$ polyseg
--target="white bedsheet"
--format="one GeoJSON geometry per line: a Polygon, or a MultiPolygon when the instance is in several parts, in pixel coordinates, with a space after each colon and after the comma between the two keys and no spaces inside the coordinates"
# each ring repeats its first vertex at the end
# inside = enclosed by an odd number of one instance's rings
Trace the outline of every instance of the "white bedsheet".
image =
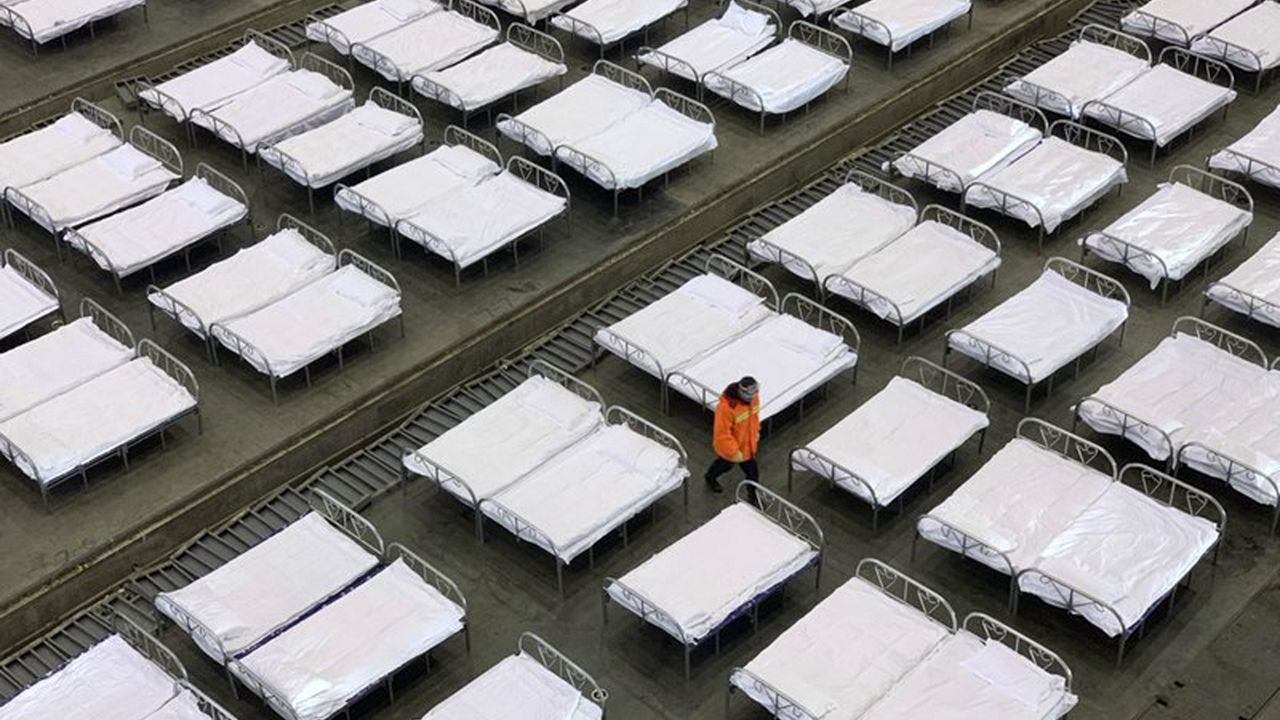
{"type": "MultiPolygon", "coordinates": [[[[887,386],[833,426],[803,446],[855,475],[866,484],[844,479],[838,481],[839,486],[868,502],[887,506],[940,461],[990,424],[985,414],[927,389],[915,382],[902,377],[894,377],[887,386]],[[875,492],[874,500],[866,489],[867,485],[875,492]]],[[[802,455],[795,458],[795,469],[806,469],[828,478],[842,478],[844,474],[822,459],[802,455]]]]}
{"type": "Polygon", "coordinates": [[[852,0],[782,0],[783,3],[795,9],[804,17],[809,17],[824,14],[834,9],[847,4],[852,0]]]}
{"type": "Polygon", "coordinates": [[[319,514],[312,511],[229,562],[180,589],[156,595],[155,606],[187,631],[201,648],[219,663],[226,662],[223,652],[232,658],[251,648],[275,632],[287,626],[344,589],[378,565],[378,559],[319,514]],[[203,626],[197,633],[183,626],[183,614],[203,626]]]}
{"type": "Polygon", "coordinates": [[[176,691],[175,680],[142,655],[118,635],[112,635],[73,659],[59,670],[33,685],[0,708],[0,720],[138,720],[149,717],[173,697],[176,691]]]}
{"type": "Polygon", "coordinates": [[[1078,118],[1085,104],[1090,101],[1103,99],[1151,69],[1148,61],[1119,49],[1087,41],[1077,41],[1065,52],[1055,57],[1018,80],[1014,80],[1004,88],[1006,93],[1018,99],[1050,111],[1078,118]],[[1028,87],[1027,82],[1036,85],[1057,95],[1036,97],[1034,88],[1028,87]]]}
{"type": "Polygon", "coordinates": [[[325,124],[290,137],[277,144],[261,147],[258,152],[263,161],[281,170],[296,182],[312,188],[320,188],[377,162],[418,145],[423,140],[423,126],[418,118],[400,114],[369,102],[325,124]],[[286,161],[281,152],[291,159],[286,161]]]}
{"type": "MultiPolygon", "coordinates": [[[[211,114],[231,127],[236,134],[223,131],[217,133],[221,139],[251,153],[255,153],[260,145],[277,142],[291,135],[322,124],[347,112],[354,104],[351,90],[337,85],[324,76],[313,71],[300,69],[276,75],[218,107],[211,114]]],[[[196,115],[191,120],[197,125],[213,131],[212,124],[205,115],[196,115]]]]}
{"type": "MultiPolygon", "coordinates": [[[[404,467],[419,475],[431,475],[431,469],[415,456],[420,455],[466,483],[479,501],[493,497],[535,468],[593,432],[603,422],[602,409],[598,403],[586,400],[557,383],[542,376],[533,376],[510,392],[404,458],[404,467]]],[[[454,480],[443,481],[443,487],[470,505],[471,497],[454,480]]]]}
{"type": "Polygon", "coordinates": [[[13,417],[88,380],[130,360],[134,354],[132,348],[126,347],[102,331],[89,318],[81,318],[0,355],[0,402],[0,421],[13,417]]]}
{"type": "MultiPolygon", "coordinates": [[[[333,271],[334,257],[308,242],[296,230],[283,230],[193,275],[165,288],[165,293],[188,307],[198,316],[198,321],[181,312],[178,319],[191,330],[204,339],[210,326],[256,310],[290,294],[307,284],[333,271]]],[[[167,300],[154,294],[148,298],[156,307],[167,308],[167,300]]]]}
{"type": "Polygon", "coordinates": [[[711,76],[706,79],[706,88],[750,110],[774,114],[786,113],[802,107],[837,85],[849,71],[849,66],[843,59],[819,50],[813,46],[788,38],[768,49],[722,71],[723,76],[754,91],[754,95],[733,92],[731,86],[719,77],[711,76]]]}
{"type": "Polygon", "coordinates": [[[1219,58],[1236,66],[1252,72],[1264,71],[1280,65],[1280,2],[1267,0],[1215,28],[1206,35],[1193,38],[1191,49],[1195,53],[1219,58]],[[1213,38],[1236,47],[1225,47],[1213,42],[1213,38]]]}
{"type": "MultiPolygon", "coordinates": [[[[937,646],[949,637],[949,630],[907,604],[892,599],[868,582],[856,577],[837,588],[746,665],[745,669],[804,707],[808,715],[785,713],[777,716],[785,718],[801,717],[843,719],[859,718],[937,646]]],[[[734,672],[729,681],[768,709],[770,703],[746,675],[734,672]]]]}
{"type": "MultiPolygon", "coordinates": [[[[1007,557],[1015,573],[1032,566],[1048,545],[1091,503],[1108,489],[1114,480],[1108,475],[1063,457],[1026,439],[1016,438],[1002,448],[948,498],[920,519],[917,528],[923,538],[960,553],[961,539],[945,531],[933,519],[940,520],[1007,557]]],[[[971,546],[966,556],[1003,573],[1011,571],[1000,556],[988,554],[971,546]]]]}
{"type": "Polygon", "coordinates": [[[306,26],[306,35],[308,39],[319,42],[327,42],[342,55],[348,55],[352,44],[365,43],[379,36],[392,31],[424,15],[440,10],[442,5],[431,0],[370,0],[324,20],[320,23],[312,22],[306,26]],[[324,26],[336,30],[338,34],[327,34],[324,26]]]}
{"type": "Polygon", "coordinates": [[[523,142],[540,155],[550,155],[557,146],[576,142],[601,132],[624,117],[650,104],[653,100],[649,93],[628,88],[595,74],[591,74],[521,113],[513,119],[540,133],[542,137],[521,138],[518,129],[504,119],[495,124],[498,130],[516,142],[523,142]]]}
{"type": "Polygon", "coordinates": [[[567,73],[567,66],[506,42],[489,48],[478,54],[453,66],[440,70],[434,70],[413,78],[413,87],[425,96],[423,78],[451,91],[438,99],[460,110],[471,111],[484,107],[522,90],[567,73]]]}
{"type": "Polygon", "coordinates": [[[1170,43],[1185,45],[1187,40],[1211,29],[1253,4],[1257,0],[1214,0],[1208,3],[1201,0],[1152,0],[1137,9],[1156,18],[1179,26],[1185,34],[1162,23],[1154,22],[1150,18],[1131,13],[1122,18],[1122,28],[1127,32],[1143,36],[1153,36],[1170,43]]]}
{"type": "Polygon", "coordinates": [[[1206,295],[1212,300],[1234,311],[1250,315],[1256,320],[1280,328],[1280,232],[1273,238],[1226,276],[1206,289],[1206,295]],[[1248,299],[1240,297],[1233,289],[1247,293],[1269,304],[1250,308],[1248,299]]]}
{"type": "Polygon", "coordinates": [[[984,108],[966,115],[945,129],[914,148],[910,153],[894,161],[892,167],[904,176],[923,179],[945,191],[959,193],[967,186],[987,173],[1010,163],[1036,146],[1042,139],[1041,131],[1019,120],[984,108]],[[955,174],[954,178],[947,174],[929,175],[930,169],[921,160],[946,169],[955,174]]]}
{"type": "Polygon", "coordinates": [[[197,401],[186,389],[156,367],[149,359],[140,358],[117,367],[0,424],[0,433],[27,456],[31,462],[17,462],[23,473],[43,486],[54,481],[195,407],[197,401]]]}
{"type": "Polygon", "coordinates": [[[0,340],[21,330],[32,322],[58,310],[59,306],[58,300],[35,287],[14,269],[6,265],[0,268],[0,340]]]}
{"type": "Polygon", "coordinates": [[[971,8],[971,0],[872,0],[853,8],[833,14],[832,21],[838,27],[861,35],[896,52],[968,13],[971,8]],[[860,25],[854,14],[863,16],[880,24],[860,25]]]}
{"type": "Polygon", "coordinates": [[[506,657],[429,711],[422,720],[546,720],[601,720],[604,711],[570,684],[528,655],[522,653],[506,657]]]}
{"type": "Polygon", "coordinates": [[[1246,174],[1255,181],[1275,187],[1280,187],[1280,105],[1276,110],[1269,114],[1244,136],[1229,145],[1227,149],[1232,152],[1218,152],[1209,158],[1209,168],[1246,174]],[[1247,161],[1232,155],[1231,153],[1262,163],[1265,167],[1255,165],[1251,167],[1247,161]]]}
{"type": "Polygon", "coordinates": [[[246,656],[242,664],[270,687],[300,720],[324,720],[341,709],[358,694],[463,629],[464,610],[427,583],[406,566],[403,560],[398,560],[379,573],[246,656]]]}
{"type": "MultiPolygon", "coordinates": [[[[806,542],[788,532],[745,503],[734,503],[700,526],[654,555],[621,577],[618,582],[641,595],[673,619],[676,625],[656,617],[645,618],[678,639],[696,642],[708,636],[735,611],[754,598],[772,589],[809,565],[818,554],[806,542]]],[[[614,583],[605,588],[613,601],[635,612],[637,608],[624,589],[614,583]]]]}
{"type": "Polygon", "coordinates": [[[20,23],[15,24],[14,29],[22,37],[43,44],[98,21],[124,12],[132,8],[144,5],[147,0],[26,0],[13,10],[26,21],[26,28],[20,23]]]}
{"type": "MultiPolygon", "coordinates": [[[[577,33],[585,39],[604,45],[612,44],[657,22],[683,8],[688,4],[688,0],[589,0],[560,13],[576,20],[589,24],[596,32],[577,33]]],[[[550,23],[567,32],[576,33],[575,26],[558,15],[552,17],[550,23]]]]}
{"type": "Polygon", "coordinates": [[[650,53],[641,53],[636,56],[640,62],[657,67],[665,67],[669,72],[695,83],[701,82],[702,74],[733,64],[754,54],[773,41],[778,29],[768,15],[743,8],[732,2],[737,11],[727,11],[725,16],[712,18],[656,48],[659,52],[686,63],[664,66],[665,59],[650,53]]]}
{"type": "Polygon", "coordinates": [[[353,56],[361,63],[393,81],[404,81],[414,75],[450,66],[499,39],[499,31],[459,13],[447,10],[428,14],[352,49],[353,56]]]}
{"type": "Polygon", "coordinates": [[[1090,251],[1109,261],[1120,262],[1147,279],[1153,289],[1164,279],[1180,280],[1202,262],[1234,238],[1252,222],[1252,213],[1229,203],[1198,191],[1180,183],[1164,184],[1158,191],[1108,226],[1103,232],[1156,256],[1164,265],[1142,254],[1123,261],[1125,248],[1097,234],[1090,234],[1081,241],[1090,251]]]}
{"type": "Polygon", "coordinates": [[[401,314],[400,293],[363,272],[354,265],[347,265],[304,286],[293,293],[248,314],[225,322],[213,329],[213,336],[236,353],[234,341],[219,330],[225,328],[253,345],[261,355],[254,353],[242,357],[260,372],[282,379],[300,370],[313,361],[401,314]]]}
{"type": "Polygon", "coordinates": [[[770,262],[780,262],[791,272],[820,284],[830,275],[840,273],[909,231],[916,222],[916,210],[911,206],[896,204],[863,190],[857,183],[847,183],[791,219],[762,236],[763,242],[752,241],[746,246],[753,257],[770,262]],[[808,264],[808,268],[779,254],[771,245],[797,256],[808,264]]]}
{"type": "Polygon", "coordinates": [[[589,161],[585,165],[572,153],[558,148],[555,155],[559,161],[573,167],[607,190],[617,190],[637,188],[717,147],[714,124],[695,120],[681,113],[659,100],[644,106],[598,133],[567,145],[604,165],[606,170],[589,161]]]}
{"type": "MultiPolygon", "coordinates": [[[[1151,122],[1151,128],[1123,119],[1121,131],[1144,140],[1153,140],[1162,148],[1198,123],[1234,100],[1237,94],[1234,90],[1202,79],[1161,63],[1103,99],[1106,105],[1151,122]],[[1154,139],[1151,131],[1154,127],[1154,139]]],[[[1090,105],[1085,111],[1086,116],[1114,127],[1106,109],[1090,105]]]]}
{"type": "Polygon", "coordinates": [[[100,127],[78,113],[72,112],[64,116],[50,126],[24,134],[0,145],[0,192],[10,187],[21,188],[51,177],[120,146],[122,141],[110,130],[100,127]]]}
{"type": "Polygon", "coordinates": [[[963,328],[965,332],[998,349],[988,361],[983,346],[962,335],[950,335],[948,344],[955,350],[994,367],[1025,383],[1038,383],[1103,340],[1124,323],[1129,311],[1123,302],[1096,294],[1050,270],[1046,270],[1037,280],[963,328]]]}
{"type": "Polygon", "coordinates": [[[1038,214],[1015,200],[1003,212],[1035,228],[1043,222],[1045,232],[1052,233],[1062,224],[1086,209],[1112,189],[1129,180],[1123,163],[1104,154],[1088,150],[1056,137],[1051,136],[1011,163],[980,178],[980,183],[967,189],[963,198],[966,204],[981,208],[999,208],[1000,197],[984,185],[1032,204],[1038,210],[1038,214]]]}
{"type": "Polygon", "coordinates": [[[435,200],[458,188],[475,184],[499,172],[501,168],[492,160],[464,146],[443,146],[425,155],[394,167],[354,186],[341,188],[335,191],[335,202],[343,209],[359,214],[382,226],[391,226],[425,208],[435,200]],[[361,208],[359,197],[377,205],[377,209],[361,208]]]}
{"type": "Polygon", "coordinates": [[[171,182],[180,179],[178,175],[131,145],[123,145],[40,182],[22,188],[22,193],[45,211],[32,219],[51,233],[94,220],[162,193],[171,182]],[[117,162],[145,164],[145,170],[134,176],[125,175],[117,166],[117,162]]]}
{"type": "Polygon", "coordinates": [[[535,24],[577,0],[479,0],[484,4],[500,8],[504,11],[524,19],[527,24],[535,24]]]}
{"type": "Polygon", "coordinates": [[[207,111],[215,109],[242,93],[290,69],[289,61],[265,50],[251,39],[245,45],[229,55],[213,61],[139,93],[140,98],[180,122],[187,121],[189,112],[197,109],[207,111]]]}

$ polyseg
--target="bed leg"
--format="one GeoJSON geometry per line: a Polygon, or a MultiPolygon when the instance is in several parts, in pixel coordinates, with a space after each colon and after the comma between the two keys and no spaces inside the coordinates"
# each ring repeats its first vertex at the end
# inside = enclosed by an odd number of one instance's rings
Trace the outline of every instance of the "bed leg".
{"type": "Polygon", "coordinates": [[[607,590],[602,588],[601,602],[602,616],[602,635],[606,626],[607,628],[609,617],[608,609],[609,601],[609,596],[607,590]]]}
{"type": "Polygon", "coordinates": [[[880,510],[879,506],[873,504],[872,509],[872,529],[873,535],[878,534],[878,525],[880,510]]]}
{"type": "MultiPolygon", "coordinates": [[[[394,694],[393,683],[394,675],[387,677],[386,686],[389,704],[394,704],[395,700],[394,694]]],[[[349,716],[349,709],[348,711],[348,718],[349,716]]]]}
{"type": "MultiPolygon", "coordinates": [[[[691,678],[691,649],[687,644],[684,649],[684,674],[686,683],[690,682],[691,678]]],[[[718,633],[717,635],[717,641],[718,639],[718,633]]]]}
{"type": "Polygon", "coordinates": [[[270,378],[270,386],[273,403],[273,405],[279,405],[278,400],[277,379],[273,374],[270,378]]]}
{"type": "Polygon", "coordinates": [[[1029,413],[1034,385],[1033,383],[1028,383],[1025,393],[1024,404],[1024,414],[1029,413]]]}
{"type": "Polygon", "coordinates": [[[1116,661],[1116,666],[1117,670],[1121,666],[1125,652],[1128,638],[1128,634],[1122,632],[1118,647],[1116,661]]]}
{"type": "Polygon", "coordinates": [[[563,568],[564,566],[562,561],[558,558],[555,559],[556,564],[557,586],[560,595],[563,599],[564,595],[563,568]]]}

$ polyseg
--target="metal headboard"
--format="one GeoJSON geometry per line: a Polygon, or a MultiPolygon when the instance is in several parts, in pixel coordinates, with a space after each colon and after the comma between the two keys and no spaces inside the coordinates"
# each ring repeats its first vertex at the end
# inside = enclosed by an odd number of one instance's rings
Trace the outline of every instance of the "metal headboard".
{"type": "Polygon", "coordinates": [[[137,349],[133,334],[126,324],[91,298],[86,297],[81,300],[79,308],[79,314],[81,318],[90,318],[91,322],[102,332],[131,350],[137,349]]]}
{"type": "Polygon", "coordinates": [[[51,277],[42,269],[16,250],[8,247],[3,254],[3,261],[0,266],[8,266],[40,291],[45,293],[60,304],[61,300],[60,292],[51,277]]]}
{"type": "Polygon", "coordinates": [[[782,298],[780,313],[791,315],[819,329],[839,336],[854,353],[860,352],[861,338],[851,321],[838,313],[798,293],[790,293],[782,298]]]}
{"type": "Polygon", "coordinates": [[[1114,48],[1135,56],[1151,64],[1152,56],[1150,48],[1145,41],[1138,37],[1110,28],[1096,24],[1088,24],[1082,28],[1078,36],[1078,41],[1089,42],[1114,48]]]}
{"type": "Polygon", "coordinates": [[[517,645],[518,652],[531,658],[581,692],[592,702],[603,707],[609,696],[608,692],[587,672],[539,636],[530,632],[524,632],[520,635],[517,645]]]}
{"type": "Polygon", "coordinates": [[[1052,271],[1092,292],[1105,298],[1119,300],[1123,302],[1127,307],[1131,305],[1131,300],[1129,294],[1121,282],[1107,275],[1098,272],[1065,258],[1055,256],[1047,260],[1044,267],[1045,271],[1052,271]]]}
{"type": "Polygon", "coordinates": [[[595,62],[592,68],[592,74],[600,76],[626,88],[643,92],[653,98],[654,92],[651,85],[643,76],[604,59],[600,59],[595,62]]]}
{"type": "MultiPolygon", "coordinates": [[[[1255,203],[1250,192],[1242,185],[1202,169],[1189,165],[1183,164],[1175,166],[1170,172],[1169,182],[1182,184],[1201,193],[1235,206],[1252,214],[1255,210],[1255,203]]],[[[1246,226],[1245,233],[1249,232],[1246,226]]]]}
{"type": "Polygon", "coordinates": [[[504,161],[500,151],[493,144],[466,130],[455,125],[449,125],[444,129],[442,144],[449,146],[462,146],[490,159],[499,168],[503,167],[504,161]]]}
{"type": "Polygon", "coordinates": [[[242,186],[226,175],[218,171],[204,162],[199,162],[196,167],[194,177],[204,180],[211,188],[219,193],[235,200],[243,206],[247,212],[251,209],[247,195],[242,186]]]}
{"type": "Polygon", "coordinates": [[[383,538],[375,526],[364,517],[323,490],[313,488],[309,501],[310,507],[336,527],[376,556],[381,557],[385,554],[386,547],[383,538]]]}
{"type": "Polygon", "coordinates": [[[155,159],[164,166],[181,177],[184,173],[184,166],[183,159],[176,146],[142,125],[135,125],[130,129],[128,142],[131,146],[155,159]]]}
{"type": "Polygon", "coordinates": [[[136,345],[135,354],[137,358],[145,358],[151,361],[159,369],[186,389],[198,404],[200,397],[199,387],[196,377],[189,367],[149,339],[143,339],[136,345]]]}
{"type": "Polygon", "coordinates": [[[456,13],[474,22],[488,26],[500,33],[502,29],[502,25],[496,13],[490,9],[470,0],[448,0],[448,11],[456,13]]]}
{"type": "Polygon", "coordinates": [[[927,389],[942,396],[985,414],[989,414],[991,401],[981,386],[925,358],[917,356],[909,356],[904,361],[897,375],[916,382],[927,389]]]}
{"type": "Polygon", "coordinates": [[[287,229],[296,231],[309,243],[331,256],[336,256],[337,251],[333,242],[323,233],[288,213],[282,213],[278,218],[276,226],[276,233],[287,229]]]}
{"type": "Polygon", "coordinates": [[[97,105],[81,97],[76,97],[72,102],[70,108],[71,112],[80,114],[96,125],[112,132],[123,142],[125,137],[121,123],[117,116],[97,105]]]}
{"type": "Polygon", "coordinates": [[[1062,658],[1052,651],[1005,624],[984,613],[974,612],[966,616],[962,623],[962,629],[985,640],[998,642],[1005,645],[1046,672],[1064,677],[1065,682],[1065,691],[1070,692],[1073,680],[1072,671],[1062,658]]]}
{"type": "Polygon", "coordinates": [[[873,586],[892,599],[920,612],[928,619],[944,627],[950,632],[955,632],[958,628],[957,617],[953,608],[941,594],[883,562],[873,558],[866,558],[858,562],[853,576],[873,586]]]}
{"type": "Polygon", "coordinates": [[[175,654],[155,637],[144,630],[132,620],[120,614],[114,614],[111,618],[112,629],[133,648],[176,680],[181,681],[188,679],[187,671],[175,654]]]}
{"type": "Polygon", "coordinates": [[[1013,98],[1005,94],[988,91],[983,91],[976,95],[972,107],[975,112],[983,109],[1013,118],[1039,130],[1042,135],[1047,133],[1049,125],[1047,117],[1041,109],[1013,98]]]}
{"type": "Polygon", "coordinates": [[[735,501],[748,504],[783,529],[806,543],[821,556],[824,552],[825,544],[823,532],[813,516],[764,486],[749,480],[744,480],[737,487],[735,493],[735,501]],[[750,487],[755,489],[755,501],[749,498],[747,491],[750,487]]]}
{"type": "Polygon", "coordinates": [[[1231,90],[1235,88],[1235,75],[1230,66],[1221,61],[1195,53],[1180,47],[1170,46],[1163,49],[1158,57],[1158,63],[1166,64],[1184,73],[1211,83],[1224,86],[1231,90]]]}
{"type": "Polygon", "coordinates": [[[1117,160],[1123,164],[1128,164],[1129,156],[1128,152],[1122,141],[1112,135],[1089,128],[1079,123],[1064,119],[1053,122],[1049,127],[1047,135],[1051,137],[1058,137],[1067,142],[1087,150],[1105,155],[1117,160]]]}
{"type": "Polygon", "coordinates": [[[688,455],[682,444],[671,434],[631,411],[623,407],[615,405],[609,407],[605,414],[606,422],[611,425],[625,426],[632,431],[676,452],[680,459],[681,466],[688,467],[688,455]]]}
{"type": "Polygon", "coordinates": [[[541,376],[558,384],[585,400],[596,403],[599,407],[599,411],[604,414],[606,407],[601,394],[595,387],[553,364],[545,360],[535,359],[528,364],[527,377],[541,376]]]}
{"type": "Polygon", "coordinates": [[[893,204],[908,206],[912,208],[918,219],[920,211],[919,204],[909,191],[884,179],[872,175],[866,172],[854,168],[849,170],[844,179],[844,184],[854,184],[869,194],[875,195],[893,204]]]}
{"type": "Polygon", "coordinates": [[[520,156],[512,156],[507,162],[506,171],[521,180],[541,190],[565,199],[567,203],[571,203],[570,189],[561,176],[520,156]]]}
{"type": "Polygon", "coordinates": [[[852,66],[853,50],[848,40],[841,35],[804,20],[796,20],[788,27],[787,38],[802,43],[838,59],[847,66],[852,66]]]}
{"type": "Polygon", "coordinates": [[[1100,446],[1068,431],[1035,417],[1027,417],[1020,421],[1017,426],[1015,437],[1028,440],[1064,458],[1109,476],[1114,482],[1118,477],[1117,464],[1109,452],[1100,446]]]}
{"type": "Polygon", "coordinates": [[[336,85],[350,91],[354,90],[354,82],[349,72],[340,66],[312,53],[308,52],[303,54],[298,64],[298,69],[307,70],[318,73],[324,76],[336,85]]]}
{"type": "Polygon", "coordinates": [[[416,119],[420,128],[425,132],[425,124],[421,113],[415,105],[380,86],[373,86],[370,91],[366,102],[395,113],[416,119]]]}
{"type": "Polygon", "coordinates": [[[400,286],[394,275],[371,260],[350,249],[343,249],[338,253],[336,266],[340,269],[348,265],[353,266],[376,281],[393,289],[398,295],[402,295],[400,286]]]}
{"type": "Polygon", "coordinates": [[[407,566],[443,595],[456,603],[466,613],[468,609],[468,602],[455,582],[446,575],[400,543],[392,543],[387,549],[385,560],[388,565],[398,560],[403,560],[407,566]]]}
{"type": "Polygon", "coordinates": [[[931,204],[922,211],[919,218],[921,223],[932,221],[951,228],[968,236],[975,242],[992,250],[997,256],[1001,256],[1002,248],[998,235],[991,227],[968,216],[936,204],[931,204]]]}
{"type": "Polygon", "coordinates": [[[741,286],[755,294],[763,297],[770,308],[776,309],[780,307],[779,296],[775,287],[763,276],[732,260],[720,254],[713,254],[707,259],[705,267],[707,273],[718,276],[741,286]]]}
{"type": "Polygon", "coordinates": [[[1256,363],[1265,369],[1270,365],[1265,353],[1258,344],[1240,335],[1233,333],[1199,318],[1188,316],[1183,316],[1176,319],[1170,332],[1171,337],[1183,332],[1232,355],[1256,363]]]}
{"type": "Polygon", "coordinates": [[[562,44],[552,35],[540,31],[524,23],[513,22],[507,28],[505,37],[507,42],[517,47],[537,55],[555,63],[564,64],[566,59],[562,44]]]}
{"type": "Polygon", "coordinates": [[[674,110],[696,122],[708,124],[714,127],[716,123],[713,113],[705,104],[665,87],[660,87],[654,94],[655,101],[661,102],[674,110]]]}
{"type": "Polygon", "coordinates": [[[1202,517],[1215,525],[1220,536],[1224,533],[1227,519],[1225,509],[1212,495],[1191,486],[1165,473],[1141,463],[1131,463],[1121,468],[1118,480],[1166,506],[1179,510],[1193,517],[1202,517]]]}
{"type": "Polygon", "coordinates": [[[239,44],[244,46],[252,42],[265,51],[287,61],[291,68],[296,67],[297,60],[288,46],[281,42],[265,35],[254,29],[250,28],[245,30],[239,44]]]}

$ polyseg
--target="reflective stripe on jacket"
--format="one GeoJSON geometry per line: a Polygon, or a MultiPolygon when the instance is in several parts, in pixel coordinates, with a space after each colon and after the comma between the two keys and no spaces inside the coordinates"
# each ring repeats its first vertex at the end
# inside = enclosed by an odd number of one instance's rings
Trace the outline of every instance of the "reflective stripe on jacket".
{"type": "Polygon", "coordinates": [[[759,395],[755,396],[748,406],[735,398],[731,399],[722,393],[715,412],[713,439],[713,448],[720,458],[734,462],[749,460],[756,457],[760,430],[759,414],[760,402],[759,395]],[[741,457],[734,457],[740,453],[741,457]]]}

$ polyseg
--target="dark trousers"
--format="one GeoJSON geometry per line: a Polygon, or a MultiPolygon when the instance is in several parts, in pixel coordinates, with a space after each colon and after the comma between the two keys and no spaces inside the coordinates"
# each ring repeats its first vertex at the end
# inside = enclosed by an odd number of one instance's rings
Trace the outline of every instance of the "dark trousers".
{"type": "MultiPolygon", "coordinates": [[[[707,471],[704,478],[708,481],[716,480],[725,473],[729,471],[734,467],[735,463],[725,459],[717,457],[707,471]]],[[[759,482],[759,474],[757,461],[754,458],[737,464],[742,470],[747,480],[759,482]]]]}

